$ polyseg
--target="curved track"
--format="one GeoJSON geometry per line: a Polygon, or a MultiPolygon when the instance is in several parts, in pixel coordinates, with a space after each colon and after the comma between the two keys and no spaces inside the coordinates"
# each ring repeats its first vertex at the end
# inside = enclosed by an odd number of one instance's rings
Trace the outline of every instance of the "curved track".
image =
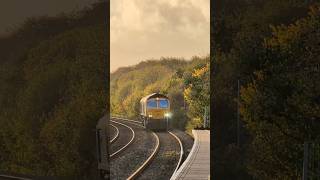
{"type": "Polygon", "coordinates": [[[31,180],[33,179],[27,178],[19,177],[8,175],[0,175],[0,179],[3,180],[7,179],[10,180],[31,180]]]}
{"type": "MultiPolygon", "coordinates": [[[[110,160],[110,179],[126,179],[132,175],[145,161],[145,160],[149,158],[154,151],[154,147],[156,146],[156,142],[157,140],[151,131],[145,130],[143,126],[138,122],[112,118],[112,120],[131,126],[134,129],[136,136],[130,147],[126,149],[123,153],[114,160],[110,160]]],[[[120,137],[122,132],[120,128],[120,137]]],[[[130,134],[127,130],[125,133],[130,134]]]]}
{"type": "Polygon", "coordinates": [[[127,178],[129,180],[134,179],[142,173],[145,168],[149,165],[156,155],[159,150],[160,142],[158,135],[156,133],[152,132],[153,135],[156,139],[156,144],[153,152],[152,153],[144,163],[133,173],[127,178]]]}
{"type": "Polygon", "coordinates": [[[182,142],[179,137],[172,132],[168,131],[178,142],[180,147],[180,155],[179,160],[175,169],[173,175],[175,174],[182,163],[183,156],[184,154],[184,150],[182,142]]]}
{"type": "Polygon", "coordinates": [[[117,119],[130,122],[137,124],[139,126],[144,128],[144,126],[142,126],[142,122],[140,121],[133,120],[124,118],[112,117],[112,119],[117,119]]]}
{"type": "Polygon", "coordinates": [[[115,141],[119,136],[119,129],[115,126],[112,124],[110,124],[111,127],[115,129],[115,135],[114,136],[110,141],[111,145],[114,141],[115,143],[115,141]]]}
{"type": "MultiPolygon", "coordinates": [[[[184,152],[182,143],[179,137],[172,132],[168,131],[169,132],[151,132],[154,137],[155,137],[156,141],[152,154],[126,179],[156,179],[156,178],[163,179],[169,179],[178,169],[182,162],[184,152]],[[160,170],[163,163],[170,165],[164,167],[162,173],[160,170]],[[157,175],[154,175],[153,176],[154,172],[161,173],[157,175]],[[168,158],[167,156],[173,156],[168,158]],[[175,147],[179,146],[179,148],[175,147]]],[[[128,119],[120,118],[114,118],[134,124],[143,128],[142,123],[138,121],[128,119]]]]}
{"type": "Polygon", "coordinates": [[[144,171],[140,173],[138,179],[170,179],[170,178],[174,173],[179,165],[179,160],[181,156],[179,155],[181,151],[179,144],[176,138],[171,134],[167,132],[157,132],[157,134],[160,140],[160,148],[159,148],[157,156],[155,156],[149,163],[148,161],[149,165],[144,171]]]}
{"type": "MultiPolygon", "coordinates": [[[[118,155],[121,152],[125,150],[133,141],[135,137],[135,133],[133,129],[129,126],[125,124],[119,122],[113,121],[111,119],[111,122],[122,126],[130,130],[132,134],[131,138],[128,142],[123,145],[121,145],[119,149],[115,150],[115,152],[111,153],[110,158],[111,159],[115,158],[117,154],[118,155]]],[[[121,137],[121,134],[120,135],[121,137]]]]}

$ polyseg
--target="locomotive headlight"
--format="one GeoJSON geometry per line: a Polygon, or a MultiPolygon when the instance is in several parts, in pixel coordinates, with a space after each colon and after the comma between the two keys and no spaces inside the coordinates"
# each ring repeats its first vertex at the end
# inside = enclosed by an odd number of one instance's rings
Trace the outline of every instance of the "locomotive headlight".
{"type": "Polygon", "coordinates": [[[168,118],[171,118],[172,114],[169,112],[167,113],[165,113],[164,116],[168,118]]]}

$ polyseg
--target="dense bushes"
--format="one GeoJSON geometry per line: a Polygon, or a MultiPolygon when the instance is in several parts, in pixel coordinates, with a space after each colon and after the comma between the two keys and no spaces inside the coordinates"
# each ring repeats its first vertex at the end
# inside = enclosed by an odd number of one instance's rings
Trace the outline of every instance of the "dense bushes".
{"type": "MultiPolygon", "coordinates": [[[[140,100],[142,97],[155,92],[160,92],[168,95],[171,101],[171,107],[173,112],[172,123],[173,126],[181,129],[185,129],[188,122],[190,123],[196,119],[202,124],[203,110],[195,109],[199,106],[208,106],[209,102],[209,57],[194,57],[192,60],[188,61],[172,58],[163,58],[159,60],[151,60],[142,62],[132,67],[121,68],[111,74],[111,113],[121,115],[133,118],[138,118],[140,109],[140,100]]],[[[189,130],[199,124],[194,123],[188,126],[189,130]]]]}
{"type": "Polygon", "coordinates": [[[0,167],[2,171],[43,176],[64,176],[73,179],[95,179],[97,165],[95,155],[95,128],[97,120],[106,113],[107,107],[106,73],[105,44],[104,40],[106,35],[103,18],[89,16],[93,12],[100,10],[101,17],[105,12],[100,7],[105,7],[105,3],[101,2],[74,17],[39,18],[30,20],[22,27],[5,39],[0,39],[0,44],[9,41],[14,45],[18,43],[17,48],[13,47],[11,52],[2,51],[5,58],[1,60],[0,82],[0,127],[0,149],[0,167]],[[88,17],[100,19],[101,21],[88,21],[88,17]],[[20,42],[16,41],[18,37],[22,38],[20,42]],[[35,27],[42,25],[42,30],[35,27]]]}
{"type": "Polygon", "coordinates": [[[215,13],[214,31],[217,36],[213,43],[213,72],[212,76],[213,90],[213,116],[214,122],[213,127],[214,131],[213,162],[216,178],[259,179],[300,179],[302,174],[303,144],[306,141],[316,142],[319,137],[319,124],[315,122],[319,119],[319,74],[315,67],[319,66],[319,38],[319,6],[310,1],[278,1],[242,1],[241,6],[237,6],[239,1],[220,2],[222,11],[215,13]],[[237,113],[238,91],[237,84],[240,80],[240,115],[241,122],[239,147],[235,146],[237,139],[237,113]],[[220,37],[228,37],[226,40],[220,37]]]}
{"type": "Polygon", "coordinates": [[[314,42],[320,42],[319,36],[320,18],[320,6],[312,6],[309,17],[301,19],[289,26],[281,26],[273,28],[273,36],[265,41],[264,47],[266,52],[264,58],[266,62],[264,67],[259,71],[255,72],[256,75],[255,80],[242,90],[242,114],[245,120],[248,124],[248,128],[253,135],[253,142],[251,146],[252,150],[255,154],[254,161],[252,160],[250,164],[250,169],[259,167],[260,171],[263,171],[267,173],[258,173],[254,171],[255,175],[261,177],[288,179],[296,178],[302,175],[295,173],[301,171],[301,165],[303,154],[302,144],[306,141],[314,142],[320,138],[320,128],[319,124],[315,122],[320,117],[319,100],[320,95],[319,70],[319,46],[314,42]],[[273,156],[268,156],[270,149],[272,152],[273,156]],[[279,166],[277,170],[269,168],[279,166]],[[272,146],[278,146],[277,150],[272,146]],[[264,162],[262,166],[261,161],[264,162]]]}

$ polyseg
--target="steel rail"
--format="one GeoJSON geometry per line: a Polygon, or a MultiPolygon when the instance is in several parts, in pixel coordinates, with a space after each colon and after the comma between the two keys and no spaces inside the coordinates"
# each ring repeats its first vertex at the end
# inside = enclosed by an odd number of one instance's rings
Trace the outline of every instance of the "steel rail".
{"type": "Polygon", "coordinates": [[[132,124],[136,126],[138,126],[144,129],[145,127],[142,125],[140,125],[142,124],[137,122],[139,121],[136,121],[132,120],[134,121],[129,121],[121,119],[123,121],[128,121],[125,123],[129,123],[132,124]]]}
{"type": "Polygon", "coordinates": [[[143,171],[151,162],[154,158],[159,150],[160,145],[160,141],[158,135],[156,133],[152,132],[152,133],[156,139],[156,145],[153,152],[152,153],[144,163],[133,173],[127,178],[127,180],[131,180],[134,179],[140,175],[143,171]]]}
{"type": "Polygon", "coordinates": [[[116,134],[110,141],[111,145],[119,136],[119,129],[115,126],[112,124],[110,124],[112,127],[116,129],[116,134]]]}
{"type": "Polygon", "coordinates": [[[115,117],[111,117],[111,119],[118,119],[126,121],[130,121],[135,123],[142,124],[142,122],[134,120],[123,118],[115,117]]]}
{"type": "Polygon", "coordinates": [[[130,129],[132,133],[132,137],[128,143],[119,149],[115,152],[113,153],[109,156],[111,160],[113,158],[128,147],[133,141],[135,137],[135,133],[133,129],[129,126],[125,124],[119,122],[113,121],[111,119],[111,122],[118,124],[119,124],[126,127],[130,129]]]}
{"type": "Polygon", "coordinates": [[[18,180],[31,180],[33,179],[27,178],[19,177],[7,175],[0,175],[0,178],[4,178],[18,180]]]}
{"type": "Polygon", "coordinates": [[[178,163],[176,167],[172,176],[171,175],[171,179],[175,174],[179,168],[181,164],[184,152],[183,147],[183,145],[179,137],[177,136],[172,132],[168,131],[169,133],[170,134],[177,140],[180,146],[180,155],[178,163]]]}
{"type": "MultiPolygon", "coordinates": [[[[145,168],[152,160],[155,156],[158,151],[158,149],[157,150],[155,149],[154,151],[144,163],[144,164],[137,169],[127,180],[130,180],[135,178],[142,173],[142,172],[145,168]]],[[[181,165],[184,153],[183,146],[182,142],[179,137],[174,134],[173,132],[169,131],[167,132],[174,137],[178,142],[180,147],[180,155],[179,160],[172,176],[176,173],[180,166],[181,165]]],[[[111,118],[116,119],[127,121],[138,126],[145,127],[141,125],[139,124],[143,124],[139,121],[137,121],[124,118],[115,117],[111,117],[111,118]]],[[[157,143],[156,148],[160,148],[159,147],[160,143],[159,137],[153,132],[152,131],[153,135],[157,138],[157,143]]]]}

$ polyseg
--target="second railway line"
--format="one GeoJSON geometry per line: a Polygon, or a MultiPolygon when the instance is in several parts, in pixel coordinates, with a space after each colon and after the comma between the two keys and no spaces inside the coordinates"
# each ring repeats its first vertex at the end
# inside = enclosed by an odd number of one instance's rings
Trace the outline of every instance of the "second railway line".
{"type": "Polygon", "coordinates": [[[112,144],[110,148],[110,159],[112,159],[114,158],[127,148],[133,141],[135,137],[135,131],[129,126],[125,124],[119,122],[113,121],[110,122],[113,123],[113,126],[117,127],[118,131],[118,134],[119,138],[113,143],[112,144]]]}
{"type": "MultiPolygon", "coordinates": [[[[125,121],[117,119],[118,120],[112,119],[115,121],[120,122],[129,126],[135,131],[135,137],[131,145],[118,156],[114,159],[111,160],[110,165],[110,178],[113,179],[126,179],[151,155],[153,151],[153,148],[156,142],[156,140],[152,134],[148,131],[147,131],[138,124],[128,123],[128,121],[125,121]]],[[[120,137],[121,135],[121,130],[120,132],[120,137]]]]}
{"type": "Polygon", "coordinates": [[[115,141],[119,136],[119,128],[112,124],[110,124],[109,128],[110,126],[110,131],[112,131],[112,133],[109,133],[113,136],[112,137],[109,141],[111,145],[114,141],[115,143],[115,141]]]}

